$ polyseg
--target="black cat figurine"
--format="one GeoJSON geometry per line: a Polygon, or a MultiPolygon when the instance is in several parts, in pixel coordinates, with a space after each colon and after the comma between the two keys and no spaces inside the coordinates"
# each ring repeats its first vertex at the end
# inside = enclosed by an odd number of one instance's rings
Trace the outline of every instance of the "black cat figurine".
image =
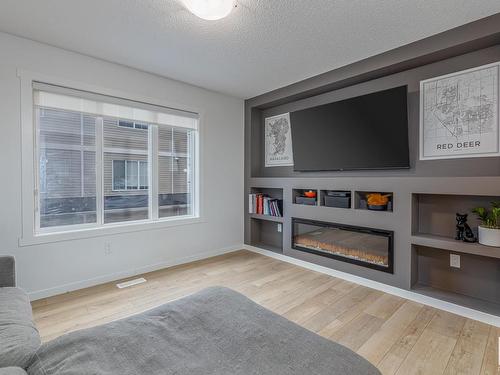
{"type": "Polygon", "coordinates": [[[456,213],[456,222],[457,220],[456,229],[456,240],[463,240],[461,241],[472,243],[477,241],[477,240],[472,230],[468,224],[467,223],[467,219],[468,215],[466,214],[462,214],[456,213]]]}

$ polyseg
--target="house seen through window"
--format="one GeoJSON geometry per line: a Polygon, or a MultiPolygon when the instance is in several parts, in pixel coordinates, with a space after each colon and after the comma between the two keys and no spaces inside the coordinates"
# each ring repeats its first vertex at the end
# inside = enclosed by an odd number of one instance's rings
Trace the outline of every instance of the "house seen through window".
{"type": "MultiPolygon", "coordinates": [[[[67,100],[60,100],[62,108],[57,108],[57,96],[42,91],[35,106],[39,166],[37,184],[38,209],[36,213],[37,229],[41,231],[52,229],[70,230],[81,226],[90,227],[134,221],[155,221],[164,218],[196,215],[195,184],[197,120],[193,115],[153,113],[152,118],[161,120],[146,122],[119,118],[102,113],[93,113],[89,111],[77,111],[66,104],[67,100]],[[156,195],[156,202],[151,199],[152,193],[156,195]],[[151,163],[157,167],[153,169],[151,163]]],[[[80,101],[75,108],[99,108],[104,106],[92,106],[88,99],[75,97],[74,101],[80,101]]]]}

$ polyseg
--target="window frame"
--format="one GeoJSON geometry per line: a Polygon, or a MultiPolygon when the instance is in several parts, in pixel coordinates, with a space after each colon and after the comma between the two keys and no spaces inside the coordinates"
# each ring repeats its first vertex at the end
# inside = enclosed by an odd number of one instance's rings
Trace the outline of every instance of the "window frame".
{"type": "MultiPolygon", "coordinates": [[[[17,76],[20,81],[21,97],[21,133],[22,155],[21,168],[22,178],[22,232],[18,241],[20,246],[29,246],[39,244],[97,237],[139,231],[157,230],[164,228],[182,225],[192,225],[204,222],[203,213],[203,202],[201,198],[202,184],[202,148],[204,111],[201,109],[157,99],[62,78],[21,69],[17,69],[17,76]],[[36,118],[34,109],[34,90],[32,85],[36,82],[77,90],[129,101],[141,103],[198,114],[197,127],[193,152],[193,172],[194,184],[192,184],[193,209],[191,215],[166,217],[160,218],[152,213],[148,219],[143,220],[104,224],[102,220],[96,224],[71,225],[63,227],[46,228],[42,231],[38,231],[37,212],[40,206],[38,199],[39,165],[37,160],[39,153],[37,138],[36,118]]],[[[150,197],[152,207],[158,207],[157,190],[152,186],[150,197]]],[[[102,173],[98,173],[97,178],[98,183],[96,188],[103,194],[103,178],[102,173]]],[[[96,210],[104,213],[104,203],[97,199],[96,210]]],[[[155,170],[158,174],[158,165],[149,160],[149,171],[155,170]]],[[[96,165],[102,165],[103,161],[101,156],[96,155],[96,165]]],[[[152,143],[157,145],[157,141],[150,139],[152,143]]]]}

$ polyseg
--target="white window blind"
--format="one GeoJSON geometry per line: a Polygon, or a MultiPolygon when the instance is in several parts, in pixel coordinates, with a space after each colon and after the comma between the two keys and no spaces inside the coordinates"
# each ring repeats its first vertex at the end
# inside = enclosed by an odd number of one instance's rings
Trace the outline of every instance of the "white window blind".
{"type": "Polygon", "coordinates": [[[34,85],[34,104],[39,107],[52,108],[76,112],[92,114],[105,117],[113,117],[141,123],[143,122],[161,125],[167,125],[191,129],[197,129],[198,123],[198,115],[193,113],[170,109],[165,107],[154,106],[119,98],[112,97],[69,89],[35,82],[34,85]]]}
{"type": "Polygon", "coordinates": [[[96,227],[133,221],[155,221],[174,217],[197,216],[195,186],[198,127],[198,118],[196,114],[138,102],[39,83],[34,83],[34,103],[38,164],[35,190],[37,194],[36,224],[39,232],[78,229],[82,227],[96,227]],[[134,126],[122,126],[129,123],[134,126]]]}

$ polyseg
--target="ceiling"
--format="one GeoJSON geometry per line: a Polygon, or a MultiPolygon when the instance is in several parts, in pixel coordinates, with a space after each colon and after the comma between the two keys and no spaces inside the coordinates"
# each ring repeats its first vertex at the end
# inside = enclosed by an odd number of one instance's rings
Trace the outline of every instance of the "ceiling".
{"type": "Polygon", "coordinates": [[[217,21],[204,21],[189,13],[178,0],[1,0],[0,5],[0,30],[6,32],[185,82],[241,98],[249,98],[446,30],[485,17],[500,12],[500,0],[237,0],[238,7],[225,19],[217,21]]]}

